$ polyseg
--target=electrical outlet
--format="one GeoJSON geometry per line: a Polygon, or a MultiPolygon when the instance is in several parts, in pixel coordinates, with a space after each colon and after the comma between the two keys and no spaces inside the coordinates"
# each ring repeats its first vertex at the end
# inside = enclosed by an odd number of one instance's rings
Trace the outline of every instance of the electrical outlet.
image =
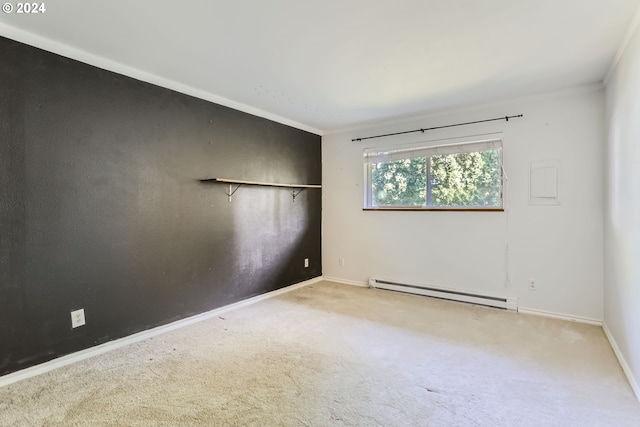
{"type": "Polygon", "coordinates": [[[77,327],[85,325],[86,321],[85,320],[85,316],[84,309],[80,309],[71,312],[71,322],[72,328],[77,328],[77,327]]]}
{"type": "Polygon", "coordinates": [[[304,263],[304,267],[307,268],[309,267],[309,259],[307,258],[305,258],[304,263]]]}
{"type": "Polygon", "coordinates": [[[344,266],[345,264],[345,262],[344,257],[343,259],[342,257],[338,259],[338,262],[340,266],[344,266]]]}
{"type": "Polygon", "coordinates": [[[536,283],[535,279],[530,279],[529,284],[529,289],[531,290],[535,290],[536,288],[536,283]]]}

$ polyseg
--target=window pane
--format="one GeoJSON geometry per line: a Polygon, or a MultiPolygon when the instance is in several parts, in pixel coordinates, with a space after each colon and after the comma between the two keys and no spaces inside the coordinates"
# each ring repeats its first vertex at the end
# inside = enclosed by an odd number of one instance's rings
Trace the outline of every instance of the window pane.
{"type": "Polygon", "coordinates": [[[394,206],[426,206],[426,157],[416,157],[414,158],[385,162],[371,163],[371,203],[373,207],[394,206]]]}
{"type": "Polygon", "coordinates": [[[430,205],[434,207],[501,207],[501,187],[502,179],[500,155],[500,149],[478,152],[436,155],[430,157],[430,178],[431,190],[430,205]]]}

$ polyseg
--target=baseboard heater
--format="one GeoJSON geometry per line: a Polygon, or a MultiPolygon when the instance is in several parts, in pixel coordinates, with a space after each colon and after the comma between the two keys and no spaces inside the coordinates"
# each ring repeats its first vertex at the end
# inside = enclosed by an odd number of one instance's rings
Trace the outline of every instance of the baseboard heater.
{"type": "Polygon", "coordinates": [[[517,299],[509,297],[499,297],[495,296],[478,294],[467,291],[465,291],[413,284],[403,283],[381,279],[370,278],[368,283],[370,288],[382,289],[431,297],[467,303],[517,311],[517,299]]]}

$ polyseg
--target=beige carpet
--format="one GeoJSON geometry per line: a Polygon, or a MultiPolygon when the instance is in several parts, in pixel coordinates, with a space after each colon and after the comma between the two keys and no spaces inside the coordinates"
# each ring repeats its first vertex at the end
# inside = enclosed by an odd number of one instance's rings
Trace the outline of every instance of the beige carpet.
{"type": "Polygon", "coordinates": [[[0,426],[565,426],[640,426],[640,404],[635,399],[601,329],[597,327],[418,297],[323,282],[45,374],[0,389],[0,426]]]}

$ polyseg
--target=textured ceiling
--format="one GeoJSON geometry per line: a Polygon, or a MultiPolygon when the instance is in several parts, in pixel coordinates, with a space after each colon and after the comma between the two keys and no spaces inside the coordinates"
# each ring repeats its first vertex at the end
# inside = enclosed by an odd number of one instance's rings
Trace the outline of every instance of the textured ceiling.
{"type": "Polygon", "coordinates": [[[182,2],[161,0],[113,1],[45,0],[45,14],[0,14],[0,34],[68,56],[140,78],[320,133],[369,122],[599,82],[605,75],[640,3],[636,0],[330,0],[315,1],[295,0],[248,1],[191,0],[182,2]]]}

